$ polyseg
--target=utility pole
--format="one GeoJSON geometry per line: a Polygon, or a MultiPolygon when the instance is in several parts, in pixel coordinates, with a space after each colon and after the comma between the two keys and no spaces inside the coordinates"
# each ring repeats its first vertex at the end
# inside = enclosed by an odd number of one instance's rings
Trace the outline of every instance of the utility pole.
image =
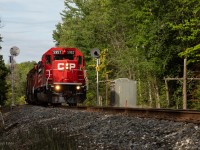
{"type": "Polygon", "coordinates": [[[106,106],[108,106],[108,74],[106,74],[106,106]]]}
{"type": "Polygon", "coordinates": [[[184,61],[184,65],[183,78],[183,109],[187,109],[187,60],[185,57],[184,61]]]}
{"type": "Polygon", "coordinates": [[[178,80],[183,82],[183,91],[182,89],[183,94],[182,92],[183,98],[183,109],[187,109],[187,80],[191,80],[200,81],[200,78],[187,78],[187,58],[185,58],[184,61],[183,77],[184,78],[167,78],[163,79],[165,80],[166,89],[166,93],[168,102],[169,104],[169,93],[168,88],[167,81],[172,80],[178,80]]]}

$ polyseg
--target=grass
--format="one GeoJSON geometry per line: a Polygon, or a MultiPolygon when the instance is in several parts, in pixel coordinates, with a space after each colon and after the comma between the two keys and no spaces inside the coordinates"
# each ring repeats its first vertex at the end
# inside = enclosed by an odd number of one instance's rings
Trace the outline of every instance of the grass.
{"type": "Polygon", "coordinates": [[[14,137],[8,140],[4,139],[3,138],[3,142],[1,138],[0,139],[0,149],[3,150],[11,149],[30,150],[76,150],[78,147],[78,139],[80,138],[79,135],[71,135],[65,132],[59,131],[56,130],[50,127],[47,127],[35,126],[26,131],[21,129],[17,131],[14,135],[11,136],[14,137]]]}

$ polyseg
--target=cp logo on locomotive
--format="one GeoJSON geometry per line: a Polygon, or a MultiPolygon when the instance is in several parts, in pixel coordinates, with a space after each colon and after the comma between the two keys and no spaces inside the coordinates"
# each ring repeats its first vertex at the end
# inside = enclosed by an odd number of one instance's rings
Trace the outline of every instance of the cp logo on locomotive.
{"type": "Polygon", "coordinates": [[[67,69],[65,70],[70,70],[76,67],[76,64],[74,63],[58,63],[57,66],[58,70],[62,70],[67,69]]]}

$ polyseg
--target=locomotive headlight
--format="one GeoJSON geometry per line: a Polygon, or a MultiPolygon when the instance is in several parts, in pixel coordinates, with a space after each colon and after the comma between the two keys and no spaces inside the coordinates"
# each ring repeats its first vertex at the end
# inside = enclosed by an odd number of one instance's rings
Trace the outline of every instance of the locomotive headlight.
{"type": "Polygon", "coordinates": [[[76,89],[79,90],[82,88],[78,85],[77,87],[76,85],[76,89]]]}
{"type": "Polygon", "coordinates": [[[61,87],[60,85],[55,85],[55,90],[58,91],[62,88],[61,87]]]}

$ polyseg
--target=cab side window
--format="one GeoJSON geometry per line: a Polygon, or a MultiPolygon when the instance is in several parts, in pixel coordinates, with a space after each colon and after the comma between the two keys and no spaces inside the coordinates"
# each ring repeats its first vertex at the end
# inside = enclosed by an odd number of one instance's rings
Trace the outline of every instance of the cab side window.
{"type": "Polygon", "coordinates": [[[51,64],[51,55],[46,55],[46,64],[51,64]]]}
{"type": "Polygon", "coordinates": [[[42,61],[39,61],[37,65],[37,69],[38,73],[42,73],[43,68],[42,61]]]}
{"type": "Polygon", "coordinates": [[[81,56],[77,56],[78,64],[81,65],[82,63],[82,57],[81,56]]]}

